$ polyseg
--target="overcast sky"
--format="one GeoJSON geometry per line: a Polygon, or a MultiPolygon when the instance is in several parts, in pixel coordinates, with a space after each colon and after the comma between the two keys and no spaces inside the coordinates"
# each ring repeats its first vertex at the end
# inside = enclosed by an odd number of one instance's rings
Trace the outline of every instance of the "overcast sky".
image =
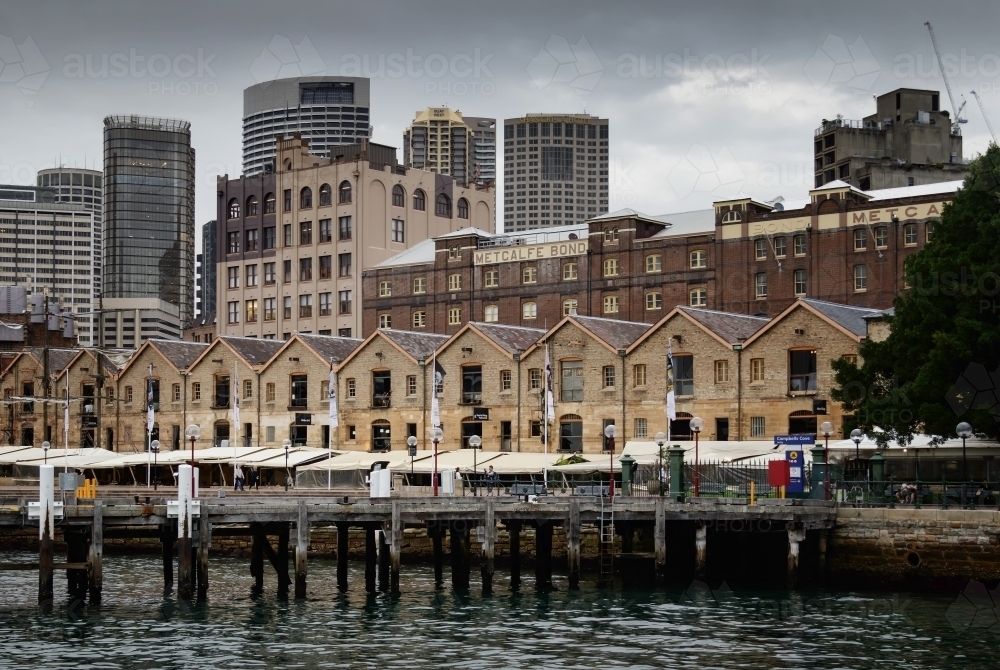
{"type": "Polygon", "coordinates": [[[610,118],[611,210],[627,206],[652,214],[698,209],[740,190],[764,199],[804,197],[812,182],[812,136],[822,118],[860,118],[874,112],[873,96],[900,87],[941,89],[943,107],[950,109],[924,21],[931,21],[950,70],[954,97],[966,96],[964,150],[966,159],[986,148],[990,135],[970,90],[978,89],[987,113],[1000,128],[1000,3],[894,2],[781,3],[551,2],[137,2],[4,3],[0,8],[0,183],[34,183],[35,171],[56,163],[101,169],[102,118],[110,114],[139,114],[189,119],[197,155],[197,223],[215,218],[214,177],[241,173],[242,89],[285,73],[371,76],[373,141],[400,147],[403,130],[418,109],[445,104],[472,116],[511,117],[530,112],[586,112],[610,118]]]}

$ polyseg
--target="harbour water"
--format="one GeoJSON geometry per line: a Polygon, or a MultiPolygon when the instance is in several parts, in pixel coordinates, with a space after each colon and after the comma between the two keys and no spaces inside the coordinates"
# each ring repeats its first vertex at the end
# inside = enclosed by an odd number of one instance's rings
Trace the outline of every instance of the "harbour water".
{"type": "MultiPolygon", "coordinates": [[[[51,614],[42,614],[37,605],[37,572],[0,572],[0,667],[5,668],[358,668],[754,668],[1000,668],[1000,623],[990,597],[970,599],[958,593],[918,594],[903,592],[733,592],[724,584],[691,584],[684,588],[646,593],[601,589],[587,580],[579,591],[568,591],[566,578],[556,573],[552,592],[536,593],[528,569],[519,592],[511,593],[503,569],[496,570],[495,595],[484,597],[474,588],[467,594],[455,594],[448,586],[436,590],[430,566],[403,565],[400,595],[370,595],[364,592],[363,564],[351,564],[349,592],[337,593],[334,561],[309,559],[309,598],[284,602],[275,599],[273,573],[266,576],[264,594],[252,594],[247,560],[214,556],[211,565],[209,601],[190,606],[163,592],[159,559],[153,556],[105,556],[103,604],[97,607],[67,603],[64,574],[56,574],[56,603],[51,614]]],[[[0,563],[38,560],[26,553],[0,552],[0,563]]]]}

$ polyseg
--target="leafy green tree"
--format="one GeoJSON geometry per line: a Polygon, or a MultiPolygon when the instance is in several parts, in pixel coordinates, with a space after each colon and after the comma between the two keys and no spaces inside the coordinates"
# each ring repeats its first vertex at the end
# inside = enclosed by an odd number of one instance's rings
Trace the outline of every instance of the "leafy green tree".
{"type": "Polygon", "coordinates": [[[867,340],[860,346],[860,367],[842,359],[833,362],[837,385],[831,396],[855,415],[856,425],[883,445],[892,439],[906,445],[917,432],[943,438],[954,436],[958,421],[970,422],[977,434],[996,439],[1000,436],[1000,149],[994,144],[982,155],[972,160],[966,181],[934,225],[932,241],[905,262],[906,288],[894,300],[894,314],[887,318],[892,332],[881,342],[867,340]]]}

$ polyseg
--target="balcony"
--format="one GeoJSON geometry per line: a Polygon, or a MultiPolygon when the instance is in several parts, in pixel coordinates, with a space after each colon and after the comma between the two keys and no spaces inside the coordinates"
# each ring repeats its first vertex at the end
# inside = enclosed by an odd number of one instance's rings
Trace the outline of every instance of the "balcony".
{"type": "Polygon", "coordinates": [[[371,408],[389,408],[391,404],[391,393],[385,393],[383,394],[373,394],[371,408]]]}
{"type": "Polygon", "coordinates": [[[810,374],[791,375],[789,381],[789,392],[804,392],[817,390],[817,382],[816,373],[808,373],[810,374]]]}
{"type": "Polygon", "coordinates": [[[481,404],[482,400],[482,392],[463,392],[462,399],[462,404],[470,405],[481,404]]]}

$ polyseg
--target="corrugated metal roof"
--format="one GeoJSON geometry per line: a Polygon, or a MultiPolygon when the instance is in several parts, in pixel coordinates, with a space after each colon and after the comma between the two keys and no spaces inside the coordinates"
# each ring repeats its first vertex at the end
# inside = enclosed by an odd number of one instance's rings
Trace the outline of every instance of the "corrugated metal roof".
{"type": "Polygon", "coordinates": [[[391,267],[411,265],[417,265],[433,263],[435,256],[435,244],[434,239],[426,239],[416,244],[412,247],[375,265],[375,268],[391,267]]]}
{"type": "Polygon", "coordinates": [[[9,324],[0,322],[0,341],[5,342],[24,342],[24,327],[20,324],[9,324]]]}
{"type": "Polygon", "coordinates": [[[678,306],[679,309],[731,344],[736,344],[742,339],[748,338],[769,322],[770,318],[752,316],[684,306],[678,306]]]}
{"type": "Polygon", "coordinates": [[[864,318],[880,314],[882,310],[859,307],[811,299],[799,299],[809,305],[846,329],[859,336],[867,336],[867,326],[864,318]]]}
{"type": "Polygon", "coordinates": [[[596,317],[572,316],[571,320],[576,322],[615,349],[625,349],[634,342],[651,327],[651,324],[626,321],[596,317]]]}
{"type": "Polygon", "coordinates": [[[513,326],[494,323],[470,322],[472,326],[511,354],[525,350],[534,344],[544,336],[546,331],[542,329],[513,326]]]}
{"type": "Polygon", "coordinates": [[[388,329],[379,329],[380,333],[391,340],[415,359],[427,358],[451,336],[445,335],[388,329]]]}
{"type": "Polygon", "coordinates": [[[298,338],[318,353],[324,360],[328,361],[332,359],[336,362],[344,360],[363,342],[359,339],[330,336],[298,333],[298,338]]]}

